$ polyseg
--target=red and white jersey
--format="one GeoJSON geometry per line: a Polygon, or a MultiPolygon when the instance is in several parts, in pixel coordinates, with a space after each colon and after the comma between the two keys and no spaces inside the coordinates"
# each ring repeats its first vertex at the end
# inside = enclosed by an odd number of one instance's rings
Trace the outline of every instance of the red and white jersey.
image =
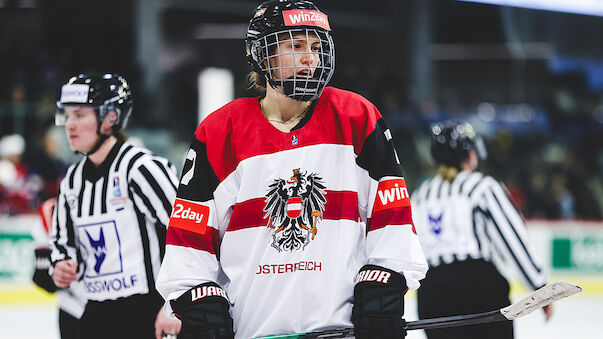
{"type": "Polygon", "coordinates": [[[214,112],[198,126],[188,152],[168,229],[166,252],[157,282],[157,288],[166,299],[174,299],[198,284],[210,281],[217,282],[225,288],[230,301],[236,337],[241,338],[295,333],[350,326],[354,279],[363,264],[381,265],[405,275],[409,289],[417,289],[427,267],[411,217],[410,200],[393,145],[391,135],[378,111],[369,101],[353,93],[328,87],[314,104],[313,111],[299,127],[288,133],[279,131],[262,115],[258,98],[237,99],[214,112]]]}

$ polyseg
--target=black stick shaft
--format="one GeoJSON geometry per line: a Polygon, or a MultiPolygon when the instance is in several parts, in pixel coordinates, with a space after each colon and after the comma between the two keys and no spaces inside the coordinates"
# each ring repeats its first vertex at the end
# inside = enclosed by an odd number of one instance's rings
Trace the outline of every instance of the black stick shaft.
{"type": "MultiPolygon", "coordinates": [[[[500,309],[495,311],[473,314],[442,317],[431,319],[425,319],[407,322],[403,329],[408,330],[414,330],[423,329],[442,328],[469,325],[493,322],[502,321],[509,321],[500,313],[500,309]]],[[[351,337],[355,334],[353,328],[343,328],[341,329],[330,330],[318,332],[311,332],[303,334],[288,336],[285,337],[295,338],[311,339],[320,338],[344,338],[351,337]]]]}
{"type": "MultiPolygon", "coordinates": [[[[487,312],[472,314],[443,317],[413,321],[408,322],[404,327],[405,330],[430,329],[451,327],[512,320],[530,313],[555,301],[572,295],[582,291],[582,287],[561,281],[558,281],[543,287],[533,292],[519,301],[511,305],[501,309],[487,312]]],[[[332,330],[280,336],[262,337],[265,339],[273,339],[328,338],[332,339],[337,338],[344,338],[353,336],[354,332],[353,328],[342,328],[332,330]]]]}
{"type": "Polygon", "coordinates": [[[508,321],[508,319],[503,316],[499,310],[496,310],[488,312],[473,314],[443,317],[432,319],[425,319],[407,322],[406,326],[404,326],[404,329],[409,330],[423,329],[442,328],[477,324],[501,321],[508,321]]]}
{"type": "MultiPolygon", "coordinates": [[[[504,321],[509,321],[501,314],[500,309],[488,312],[473,314],[442,317],[431,319],[425,319],[407,322],[403,329],[407,330],[430,329],[470,325],[493,322],[504,321]]],[[[330,330],[318,332],[311,332],[303,334],[282,337],[293,338],[302,338],[306,339],[325,338],[342,338],[351,337],[355,334],[353,328],[344,328],[340,329],[330,330]]]]}

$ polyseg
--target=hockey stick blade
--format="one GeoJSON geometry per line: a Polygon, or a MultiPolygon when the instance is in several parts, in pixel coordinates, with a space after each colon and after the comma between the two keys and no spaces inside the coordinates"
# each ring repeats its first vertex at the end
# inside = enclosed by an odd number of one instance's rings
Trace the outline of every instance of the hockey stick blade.
{"type": "Polygon", "coordinates": [[[500,310],[500,312],[506,319],[511,320],[524,316],[555,301],[572,295],[581,292],[582,288],[573,284],[561,281],[557,281],[541,288],[515,303],[500,310]]]}
{"type": "MultiPolygon", "coordinates": [[[[583,291],[581,287],[566,282],[558,281],[545,286],[535,291],[513,304],[504,308],[487,312],[473,314],[443,317],[413,321],[407,322],[403,329],[408,330],[442,328],[469,325],[502,321],[509,321],[526,315],[553,302],[583,291]]],[[[262,337],[255,339],[313,339],[323,338],[327,339],[344,338],[352,337],[354,334],[353,328],[343,328],[316,332],[312,332],[297,334],[262,337]]]]}
{"type": "Polygon", "coordinates": [[[581,292],[582,288],[567,282],[557,281],[541,288],[535,291],[518,301],[502,309],[493,311],[473,314],[426,319],[408,322],[405,330],[424,329],[441,328],[476,324],[512,320],[524,316],[553,302],[572,295],[581,292]]]}

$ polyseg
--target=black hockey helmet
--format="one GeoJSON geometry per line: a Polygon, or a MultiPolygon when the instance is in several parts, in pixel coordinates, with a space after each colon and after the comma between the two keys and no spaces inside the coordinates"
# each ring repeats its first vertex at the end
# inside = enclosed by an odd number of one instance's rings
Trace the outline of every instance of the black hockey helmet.
{"type": "Polygon", "coordinates": [[[62,86],[60,99],[57,102],[57,112],[55,118],[56,125],[61,126],[65,124],[65,105],[73,104],[82,105],[91,105],[96,112],[98,125],[99,127],[98,131],[100,134],[100,127],[108,112],[116,112],[116,118],[112,132],[116,134],[125,127],[132,111],[133,105],[133,100],[131,90],[125,78],[118,74],[112,74],[108,73],[103,75],[91,74],[81,74],[72,77],[62,86]]]}
{"type": "Polygon", "coordinates": [[[269,84],[275,89],[290,98],[299,101],[310,101],[319,97],[333,75],[335,64],[335,55],[334,44],[330,34],[330,27],[327,15],[323,13],[310,1],[290,0],[271,0],[263,3],[255,10],[248,27],[246,41],[246,57],[253,70],[264,76],[269,84]],[[295,40],[307,40],[309,46],[311,41],[316,41],[316,36],[320,42],[320,50],[316,52],[306,52],[318,55],[319,63],[311,78],[298,76],[296,71],[293,76],[285,79],[273,79],[273,71],[280,68],[280,65],[275,67],[270,64],[270,59],[275,58],[280,59],[281,54],[278,47],[279,43],[285,40],[293,40],[293,34],[304,34],[304,38],[295,40]],[[282,90],[278,90],[277,86],[281,86],[282,90]]]}
{"type": "Polygon", "coordinates": [[[437,164],[441,164],[459,168],[462,163],[468,158],[470,150],[475,150],[481,159],[486,159],[487,152],[482,138],[477,135],[472,125],[465,121],[460,121],[449,121],[431,124],[431,153],[433,158],[437,164]]]}

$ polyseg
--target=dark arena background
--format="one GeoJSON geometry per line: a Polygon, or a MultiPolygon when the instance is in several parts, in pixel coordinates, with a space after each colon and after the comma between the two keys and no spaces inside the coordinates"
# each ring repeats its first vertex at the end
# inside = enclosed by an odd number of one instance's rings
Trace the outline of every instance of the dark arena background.
{"type": "MultiPolygon", "coordinates": [[[[435,171],[429,150],[429,124],[457,117],[470,121],[485,140],[489,155],[479,168],[504,182],[525,219],[538,256],[553,280],[565,280],[585,287],[581,295],[557,303],[555,317],[547,324],[539,312],[516,321],[516,338],[525,339],[599,338],[601,326],[595,313],[603,307],[603,0],[548,1],[544,0],[509,1],[395,0],[384,1],[315,0],[316,5],[329,16],[336,48],[336,71],[329,85],[359,93],[378,106],[392,132],[410,193],[435,171]]],[[[134,90],[135,106],[127,131],[130,139],[167,158],[181,169],[190,138],[201,119],[233,98],[259,95],[248,90],[245,78],[250,69],[245,60],[244,40],[248,19],[259,1],[233,0],[0,0],[0,229],[0,336],[8,338],[58,338],[55,297],[32,285],[35,239],[32,230],[39,223],[37,211],[41,202],[54,195],[66,167],[80,157],[69,150],[63,129],[53,126],[60,86],[72,75],[85,72],[114,72],[124,74],[134,90]]],[[[415,294],[410,294],[405,319],[416,320],[415,294]]],[[[513,298],[526,294],[511,275],[513,298]]],[[[412,331],[408,338],[424,338],[422,331],[412,331]]]]}

